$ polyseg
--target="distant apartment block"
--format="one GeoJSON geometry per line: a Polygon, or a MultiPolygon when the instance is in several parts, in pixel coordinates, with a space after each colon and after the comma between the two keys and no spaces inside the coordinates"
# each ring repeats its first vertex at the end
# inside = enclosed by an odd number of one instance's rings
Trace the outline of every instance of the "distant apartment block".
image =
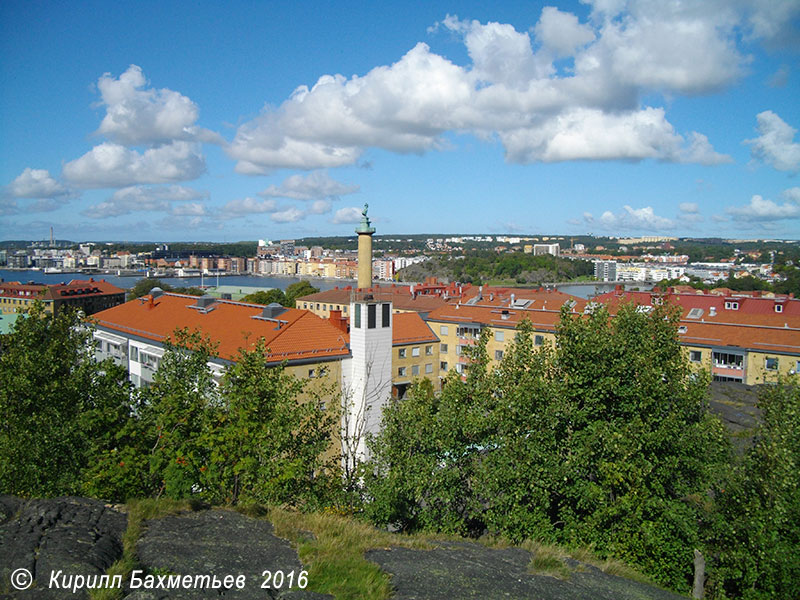
{"type": "Polygon", "coordinates": [[[560,256],[560,247],[558,243],[551,244],[533,244],[533,255],[543,255],[548,254],[556,256],[560,256]]]}
{"type": "Polygon", "coordinates": [[[125,291],[103,280],[73,280],[68,283],[51,285],[37,284],[23,284],[19,282],[8,282],[0,283],[0,312],[7,314],[28,310],[37,299],[43,303],[46,312],[53,314],[67,307],[71,307],[81,310],[88,315],[120,304],[125,301],[125,291]]]}

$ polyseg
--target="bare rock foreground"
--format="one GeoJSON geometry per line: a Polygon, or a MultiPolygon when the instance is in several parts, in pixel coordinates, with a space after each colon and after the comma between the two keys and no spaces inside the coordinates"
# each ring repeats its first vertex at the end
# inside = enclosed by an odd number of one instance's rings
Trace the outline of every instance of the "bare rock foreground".
{"type": "MultiPolygon", "coordinates": [[[[125,579],[123,595],[127,600],[147,600],[203,598],[317,600],[334,596],[298,589],[287,589],[286,579],[293,570],[295,579],[305,567],[288,541],[274,535],[271,523],[231,511],[214,509],[183,513],[146,522],[137,546],[141,577],[151,575],[156,581],[178,575],[246,576],[243,589],[129,589],[125,579]],[[265,586],[264,571],[283,572],[280,589],[265,586]]],[[[567,581],[529,573],[530,553],[519,548],[493,549],[472,542],[442,542],[439,547],[426,551],[395,547],[371,551],[365,556],[391,575],[396,600],[524,599],[677,600],[682,597],[647,585],[606,574],[591,566],[570,561],[571,575],[567,581]]],[[[66,498],[27,501],[6,496],[0,498],[0,599],[90,598],[88,589],[63,589],[67,576],[101,576],[123,554],[122,537],[128,522],[125,514],[94,499],[66,498]],[[28,569],[35,581],[29,589],[21,591],[12,587],[11,574],[18,569],[28,569]],[[62,573],[57,587],[52,586],[51,571],[62,573]]],[[[313,586],[313,574],[308,579],[313,586]]]]}

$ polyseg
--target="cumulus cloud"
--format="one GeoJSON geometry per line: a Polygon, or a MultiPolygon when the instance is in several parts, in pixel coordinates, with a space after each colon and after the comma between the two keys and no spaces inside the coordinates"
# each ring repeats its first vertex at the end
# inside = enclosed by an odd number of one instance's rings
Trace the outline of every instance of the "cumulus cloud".
{"type": "Polygon", "coordinates": [[[108,72],[99,78],[97,86],[101,96],[100,104],[106,107],[106,113],[97,132],[113,141],[126,145],[157,144],[180,140],[223,143],[222,138],[216,133],[197,127],[196,122],[199,116],[199,108],[189,98],[173,90],[148,88],[142,69],[136,65],[132,65],[116,79],[108,72]]]}
{"type": "Polygon", "coordinates": [[[195,179],[205,172],[205,161],[200,152],[199,144],[182,141],[177,141],[146,150],[142,153],[111,142],[106,142],[98,145],[81,157],[65,164],[63,168],[63,177],[70,183],[81,188],[98,188],[121,187],[139,184],[170,183],[195,179]]]}
{"type": "Polygon", "coordinates": [[[675,222],[669,219],[656,215],[652,207],[646,207],[635,209],[628,205],[624,205],[622,212],[616,214],[607,210],[597,219],[589,212],[583,213],[584,223],[598,225],[605,230],[618,232],[625,231],[643,231],[664,230],[674,228],[675,222]]]}
{"type": "Polygon", "coordinates": [[[796,188],[784,192],[784,197],[788,199],[782,205],[758,195],[753,195],[748,205],[741,207],[729,207],[726,211],[735,221],[745,221],[770,222],[782,220],[800,218],[800,193],[795,192],[796,188]]]}
{"type": "Polygon", "coordinates": [[[300,221],[305,218],[306,214],[305,212],[295,207],[291,207],[275,212],[273,212],[270,217],[273,222],[280,223],[288,223],[300,221]]]}
{"type": "Polygon", "coordinates": [[[461,37],[469,55],[469,65],[457,65],[420,42],[392,65],[375,67],[363,76],[322,75],[312,87],[300,86],[280,106],[267,108],[260,116],[241,125],[227,151],[237,162],[238,173],[267,174],[279,168],[315,169],[356,164],[366,149],[372,147],[400,153],[420,153],[449,147],[443,136],[447,132],[471,133],[482,139],[500,139],[509,161],[522,163],[576,160],[632,160],[649,159],[706,164],[726,163],[732,159],[715,151],[708,138],[699,132],[676,133],[662,108],[641,106],[641,99],[652,92],[667,94],[704,94],[724,88],[741,76],[749,60],[736,47],[736,31],[747,15],[721,0],[704,3],[690,3],[637,0],[628,3],[594,2],[593,18],[583,23],[574,14],[547,6],[532,31],[519,32],[509,24],[463,21],[450,14],[433,29],[445,29],[461,37]]]}
{"type": "Polygon", "coordinates": [[[308,210],[309,214],[325,214],[330,212],[332,208],[332,203],[328,200],[318,200],[313,202],[308,210]]]}
{"type": "Polygon", "coordinates": [[[757,114],[758,130],[760,135],[756,138],[744,141],[751,146],[751,155],[754,159],[771,164],[775,169],[792,173],[800,172],[800,143],[793,141],[797,130],[784,121],[775,113],[771,111],[765,111],[757,114]]]}
{"type": "Polygon", "coordinates": [[[37,199],[52,198],[69,194],[69,190],[63,185],[52,177],[48,171],[43,169],[37,169],[25,168],[21,174],[15,178],[11,184],[7,186],[5,191],[7,195],[16,198],[24,198],[37,199]]]}
{"type": "Polygon", "coordinates": [[[332,223],[337,224],[360,223],[362,216],[362,209],[357,207],[345,207],[336,211],[332,220],[332,223]]]}
{"type": "MultiPolygon", "coordinates": [[[[116,191],[108,200],[92,206],[81,212],[86,216],[99,219],[109,218],[142,211],[171,211],[175,214],[188,214],[182,211],[191,209],[173,207],[172,203],[188,201],[202,198],[206,195],[194,189],[181,186],[174,185],[153,187],[137,186],[126,187],[116,191]]],[[[196,207],[203,205],[195,203],[196,207]]],[[[190,214],[200,214],[194,212],[190,214]]]]}
{"type": "Polygon", "coordinates": [[[268,213],[272,213],[278,210],[277,202],[273,199],[260,200],[252,197],[232,200],[225,204],[221,210],[223,216],[228,217],[239,217],[253,214],[268,213]]]}
{"type": "Polygon", "coordinates": [[[315,171],[307,175],[294,175],[287,178],[278,186],[272,185],[258,194],[265,197],[281,197],[307,201],[338,197],[358,192],[360,188],[358,185],[348,185],[337,181],[330,177],[326,171],[315,171]]]}

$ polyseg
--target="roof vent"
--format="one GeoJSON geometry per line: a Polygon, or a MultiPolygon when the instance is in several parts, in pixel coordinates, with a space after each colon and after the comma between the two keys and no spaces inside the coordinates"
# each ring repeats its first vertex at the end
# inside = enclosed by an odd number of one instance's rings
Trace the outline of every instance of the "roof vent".
{"type": "Polygon", "coordinates": [[[273,302],[263,308],[261,317],[268,319],[275,319],[286,311],[286,308],[278,303],[273,302]]]}
{"type": "Polygon", "coordinates": [[[155,298],[159,297],[164,294],[164,290],[162,288],[158,287],[153,287],[150,291],[150,293],[151,297],[155,299],[155,298]]]}
{"type": "Polygon", "coordinates": [[[716,307],[713,307],[713,306],[709,308],[709,316],[716,316],[716,307]]]}
{"type": "Polygon", "coordinates": [[[508,310],[503,310],[501,313],[501,317],[503,320],[507,320],[510,318],[510,314],[508,310]]]}
{"type": "Polygon", "coordinates": [[[216,302],[216,298],[209,296],[202,296],[198,297],[195,305],[197,308],[207,310],[210,306],[216,302]]]}

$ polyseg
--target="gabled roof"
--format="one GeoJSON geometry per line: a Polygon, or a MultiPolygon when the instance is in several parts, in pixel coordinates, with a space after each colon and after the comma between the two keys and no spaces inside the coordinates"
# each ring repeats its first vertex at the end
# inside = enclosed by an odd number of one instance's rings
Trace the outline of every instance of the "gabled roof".
{"type": "Polygon", "coordinates": [[[23,284],[19,282],[6,282],[0,283],[0,295],[32,298],[37,297],[41,299],[51,301],[83,296],[94,296],[124,294],[125,290],[114,285],[102,279],[96,280],[92,278],[88,280],[73,280],[68,283],[58,284],[23,284]]]}
{"type": "Polygon", "coordinates": [[[349,356],[347,342],[342,332],[327,321],[306,310],[287,309],[271,320],[261,319],[265,306],[222,300],[217,300],[203,310],[197,308],[198,297],[165,293],[153,299],[149,296],[131,301],[97,313],[91,318],[100,328],[159,342],[172,335],[176,328],[197,330],[218,344],[219,358],[235,361],[239,348],[253,348],[259,338],[263,338],[270,352],[269,362],[328,359],[349,356]]]}
{"type": "Polygon", "coordinates": [[[392,341],[393,345],[403,345],[417,343],[438,343],[439,339],[418,313],[412,312],[406,313],[397,313],[393,315],[392,332],[392,341]]]}

